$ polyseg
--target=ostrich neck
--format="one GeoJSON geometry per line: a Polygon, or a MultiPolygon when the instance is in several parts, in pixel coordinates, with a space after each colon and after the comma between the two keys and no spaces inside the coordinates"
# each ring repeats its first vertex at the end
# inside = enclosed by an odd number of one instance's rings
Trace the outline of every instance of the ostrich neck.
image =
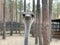
{"type": "Polygon", "coordinates": [[[30,21],[27,22],[26,20],[25,29],[26,33],[29,33],[30,31],[31,26],[30,21]]]}
{"type": "Polygon", "coordinates": [[[28,39],[30,32],[30,30],[31,26],[29,22],[26,22],[25,27],[25,44],[23,45],[28,45],[29,42],[28,39]]]}
{"type": "Polygon", "coordinates": [[[26,23],[25,28],[25,37],[28,37],[30,32],[31,25],[28,23],[26,23]]]}

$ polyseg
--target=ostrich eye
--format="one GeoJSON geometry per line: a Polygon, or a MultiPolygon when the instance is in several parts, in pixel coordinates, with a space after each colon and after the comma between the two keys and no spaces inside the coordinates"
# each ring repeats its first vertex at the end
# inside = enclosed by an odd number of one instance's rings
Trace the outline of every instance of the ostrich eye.
{"type": "Polygon", "coordinates": [[[25,17],[25,14],[23,14],[23,17],[25,17]]]}
{"type": "Polygon", "coordinates": [[[32,17],[35,17],[33,16],[35,15],[31,14],[32,17]]]}

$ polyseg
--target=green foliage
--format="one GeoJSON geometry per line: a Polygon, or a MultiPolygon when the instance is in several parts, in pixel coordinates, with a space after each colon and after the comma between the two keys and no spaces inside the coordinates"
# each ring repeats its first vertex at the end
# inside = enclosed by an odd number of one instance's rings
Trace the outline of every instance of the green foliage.
{"type": "Polygon", "coordinates": [[[14,1],[14,5],[16,7],[16,5],[17,5],[17,13],[20,14],[20,9],[23,11],[24,8],[24,6],[23,6],[23,0],[20,0],[18,1],[18,0],[16,0],[14,1]],[[17,4],[16,3],[17,3],[17,4]],[[21,6],[21,7],[20,7],[21,6]]]}
{"type": "Polygon", "coordinates": [[[29,12],[31,8],[30,3],[28,3],[27,6],[27,12],[29,12]]]}
{"type": "Polygon", "coordinates": [[[52,7],[53,11],[53,17],[51,18],[57,18],[57,17],[60,13],[59,14],[60,10],[60,2],[54,2],[53,5],[53,9],[52,7]]]}
{"type": "Polygon", "coordinates": [[[23,6],[23,0],[21,2],[20,1],[18,2],[17,8],[20,11],[20,8],[21,8],[21,10],[24,10],[24,6],[23,6]],[[20,4],[22,4],[20,5],[20,4]],[[20,6],[21,6],[21,7],[20,6]]]}
{"type": "Polygon", "coordinates": [[[53,1],[53,3],[52,10],[53,14],[52,18],[56,18],[57,14],[57,5],[56,1],[53,1]]]}

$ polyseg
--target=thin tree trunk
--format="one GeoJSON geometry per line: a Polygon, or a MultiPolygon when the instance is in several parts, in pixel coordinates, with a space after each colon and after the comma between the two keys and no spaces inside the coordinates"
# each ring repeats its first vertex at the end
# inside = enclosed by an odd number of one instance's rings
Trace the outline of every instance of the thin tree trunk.
{"type": "Polygon", "coordinates": [[[24,12],[26,12],[26,0],[24,0],[24,12]]]}
{"type": "MultiPolygon", "coordinates": [[[[17,0],[16,1],[16,29],[17,27],[17,0]]],[[[17,33],[17,28],[16,30],[16,35],[17,33]]]]}
{"type": "Polygon", "coordinates": [[[14,1],[10,0],[10,13],[11,25],[11,29],[10,36],[12,36],[13,32],[13,6],[12,2],[14,1]]]}
{"type": "MultiPolygon", "coordinates": [[[[37,33],[36,22],[34,25],[33,33],[34,31],[35,41],[35,45],[37,45],[38,41],[37,36],[38,38],[37,33]]],[[[33,11],[35,15],[35,0],[33,0],[33,11]]],[[[34,21],[37,22],[37,21],[38,20],[34,21]]]]}
{"type": "Polygon", "coordinates": [[[40,0],[37,0],[37,16],[38,24],[37,22],[38,27],[37,25],[38,29],[38,31],[37,29],[38,33],[39,45],[42,45],[42,32],[41,27],[41,23],[40,16],[41,18],[40,11],[40,0]]]}
{"type": "Polygon", "coordinates": [[[5,35],[6,27],[5,17],[6,15],[5,14],[5,10],[6,0],[3,0],[3,39],[5,39],[5,35]]]}
{"type": "Polygon", "coordinates": [[[35,0],[33,0],[33,11],[35,14],[35,0]]]}
{"type": "MultiPolygon", "coordinates": [[[[51,21],[52,17],[51,18],[52,14],[52,6],[53,0],[49,0],[49,15],[50,19],[49,17],[50,21],[50,29],[48,30],[53,30],[51,28],[51,23],[52,25],[51,21]]],[[[52,32],[50,31],[51,35],[50,33],[50,41],[52,38],[52,32]]]]}
{"type": "Polygon", "coordinates": [[[42,21],[43,33],[43,45],[50,45],[50,30],[51,32],[50,27],[50,23],[49,16],[49,12],[48,1],[46,0],[42,0],[42,21]]]}
{"type": "Polygon", "coordinates": [[[35,45],[39,44],[38,43],[38,25],[37,21],[38,23],[37,19],[37,15],[36,18],[36,22],[35,26],[36,24],[35,28],[36,32],[35,30],[35,45]]]}
{"type": "MultiPolygon", "coordinates": [[[[35,15],[35,0],[33,0],[32,4],[33,2],[33,9],[32,11],[35,15]]],[[[33,31],[35,36],[35,31],[36,31],[35,27],[36,27],[34,23],[34,28],[33,31]]],[[[36,37],[34,38],[36,39],[36,37]]],[[[35,40],[35,41],[36,41],[37,40],[35,40]]]]}
{"type": "MultiPolygon", "coordinates": [[[[22,24],[21,19],[22,11],[21,13],[22,9],[22,0],[20,0],[20,21],[19,19],[20,23],[20,28],[21,26],[21,22],[22,24]]],[[[19,29],[19,33],[20,35],[21,28],[19,29]]]]}

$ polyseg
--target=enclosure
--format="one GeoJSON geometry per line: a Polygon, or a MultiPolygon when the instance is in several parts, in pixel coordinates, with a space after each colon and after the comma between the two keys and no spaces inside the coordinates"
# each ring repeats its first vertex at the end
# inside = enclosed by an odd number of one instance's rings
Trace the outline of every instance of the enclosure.
{"type": "Polygon", "coordinates": [[[0,0],[0,45],[59,45],[60,43],[60,0],[0,0]],[[25,38],[27,34],[28,36],[28,41],[25,41],[25,38]],[[26,15],[31,16],[27,18],[26,19],[26,15]],[[27,20],[32,20],[30,22],[27,20]],[[29,28],[29,24],[30,26],[32,28],[29,28]],[[29,29],[30,31],[31,32],[28,31],[29,29]],[[34,18],[34,22],[33,20],[34,18]],[[31,22],[31,26],[30,24],[31,22]],[[27,29],[27,33],[26,31],[27,29]]]}

